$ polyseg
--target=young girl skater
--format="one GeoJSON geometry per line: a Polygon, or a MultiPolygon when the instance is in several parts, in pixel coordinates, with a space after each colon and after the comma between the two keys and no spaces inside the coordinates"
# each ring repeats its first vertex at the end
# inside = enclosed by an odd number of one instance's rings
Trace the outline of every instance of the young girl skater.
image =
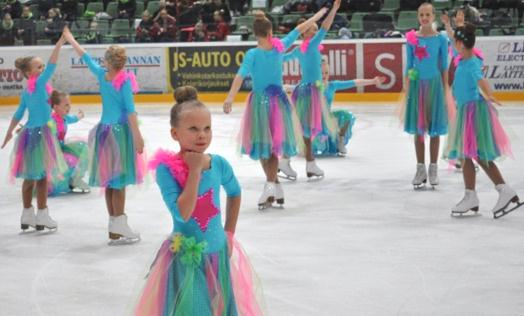
{"type": "Polygon", "coordinates": [[[29,227],[33,227],[40,231],[46,228],[53,230],[57,229],[57,223],[50,217],[47,204],[47,195],[48,191],[47,184],[48,179],[58,177],[66,172],[67,166],[62,155],[58,141],[48,125],[51,115],[51,108],[48,102],[53,88],[47,83],[55,71],[59,53],[64,41],[62,36],[58,41],[45,67],[41,58],[32,56],[17,58],[14,65],[24,76],[27,80],[27,86],[23,91],[20,97],[20,104],[12,119],[2,145],[3,149],[11,138],[14,130],[23,117],[26,110],[28,111],[28,120],[17,136],[11,157],[10,172],[12,178],[23,178],[22,191],[23,210],[21,217],[21,229],[26,231],[29,227]],[[36,217],[32,202],[33,192],[36,183],[37,212],[36,217]]]}
{"type": "MultiPolygon", "coordinates": [[[[329,112],[326,101],[321,89],[322,83],[321,64],[322,60],[321,51],[322,49],[321,42],[331,27],[337,11],[340,6],[340,0],[335,0],[333,6],[328,15],[323,22],[319,31],[317,24],[312,24],[302,32],[303,41],[299,48],[294,49],[291,53],[291,56],[299,59],[302,75],[300,83],[294,90],[292,96],[292,100],[300,120],[305,145],[306,167],[306,174],[308,178],[313,177],[323,177],[325,172],[316,165],[315,159],[313,154],[312,143],[317,136],[325,140],[329,137],[336,137],[336,122],[329,112]]],[[[289,159],[282,159],[279,165],[279,169],[291,169],[289,159]]]]}
{"type": "Polygon", "coordinates": [[[414,139],[417,162],[416,174],[412,182],[415,188],[419,188],[426,183],[429,174],[429,182],[433,187],[439,184],[437,169],[437,162],[441,135],[447,134],[448,122],[447,108],[445,104],[444,83],[447,83],[448,49],[448,43],[447,38],[434,30],[432,26],[435,18],[435,9],[430,3],[423,3],[418,10],[418,18],[421,28],[417,31],[411,31],[406,34],[407,44],[407,59],[406,78],[407,100],[404,125],[404,130],[408,133],[415,135],[414,139]],[[430,137],[430,163],[428,173],[425,166],[425,150],[424,137],[427,133],[430,137]]]}
{"type": "Polygon", "coordinates": [[[53,195],[70,192],[77,192],[86,193],[90,191],[89,186],[83,181],[83,177],[87,169],[88,161],[88,151],[86,142],[81,140],[70,140],[66,141],[65,139],[69,124],[73,124],[84,118],[84,114],[80,109],[77,115],[70,115],[70,99],[67,93],[56,90],[54,90],[51,95],[50,99],[53,111],[51,117],[52,128],[55,132],[59,141],[62,152],[68,166],[68,171],[60,178],[51,179],[48,185],[49,195],[53,195]]]}
{"type": "Polygon", "coordinates": [[[253,90],[248,99],[241,127],[240,141],[241,145],[241,153],[248,154],[253,160],[260,160],[267,180],[258,202],[259,209],[264,209],[272,205],[275,199],[281,206],[284,202],[284,193],[282,187],[277,178],[278,158],[284,156],[290,157],[297,154],[297,141],[300,136],[299,124],[293,109],[282,87],[282,66],[284,53],[298,37],[300,33],[305,31],[326,13],[327,9],[323,8],[305,22],[299,25],[285,37],[281,41],[272,37],[272,24],[261,11],[257,12],[254,24],[254,33],[257,38],[258,46],[247,51],[242,64],[232,84],[227,98],[224,103],[224,113],[230,113],[233,101],[241,86],[245,77],[252,76],[253,90]]]}
{"type": "Polygon", "coordinates": [[[497,113],[492,103],[500,104],[493,96],[489,84],[482,74],[482,60],[474,54],[475,34],[475,27],[467,22],[464,27],[458,27],[454,33],[455,46],[461,57],[456,70],[453,85],[453,92],[457,105],[457,116],[451,126],[445,156],[449,159],[453,160],[457,159],[462,160],[463,174],[465,186],[465,196],[452,210],[452,215],[462,215],[470,211],[477,212],[479,208],[479,200],[475,191],[476,175],[473,160],[476,160],[494,184],[499,194],[498,200],[492,210],[495,218],[503,216],[522,205],[516,193],[510,186],[506,184],[494,160],[503,155],[511,154],[510,142],[499,121],[497,113]],[[511,202],[515,204],[512,208],[508,209],[511,202]],[[479,88],[484,94],[486,98],[480,93],[479,88]]]}
{"type": "Polygon", "coordinates": [[[187,95],[176,100],[190,100],[174,105],[171,110],[171,136],[181,146],[178,153],[159,149],[149,164],[150,169],[156,170],[156,179],[165,203],[171,214],[173,222],[173,230],[171,236],[162,244],[150,271],[138,305],[134,314],[143,316],[164,315],[262,315],[254,288],[254,275],[244,254],[233,237],[235,232],[240,207],[241,189],[229,163],[220,156],[205,153],[212,139],[211,115],[207,108],[200,102],[187,95]],[[227,195],[225,226],[221,224],[220,191],[222,186],[225,190],[227,195]]]}
{"type": "Polygon", "coordinates": [[[105,197],[109,218],[108,231],[112,244],[119,240],[125,243],[138,241],[141,235],[132,231],[127,222],[127,217],[124,212],[126,185],[137,184],[142,182],[145,169],[145,163],[142,156],[144,142],[139,129],[133,99],[133,92],[139,91],[134,74],[125,71],[124,68],[127,58],[124,47],[111,45],[105,52],[104,61],[105,68],[100,67],[85,51],[77,42],[67,27],[64,30],[64,36],[98,80],[102,99],[102,116],[100,122],[91,131],[89,137],[90,162],[89,169],[89,186],[105,187],[105,197]]]}
{"type": "MultiPolygon", "coordinates": [[[[347,153],[346,146],[352,135],[352,128],[356,119],[352,113],[346,110],[341,109],[330,112],[333,116],[337,123],[337,133],[335,137],[330,136],[327,140],[323,141],[317,137],[313,144],[313,151],[315,154],[326,155],[335,155],[339,154],[344,155],[347,153]]],[[[355,87],[374,85],[378,86],[385,81],[385,77],[376,76],[372,79],[358,79],[341,81],[337,80],[329,81],[329,64],[326,56],[323,57],[322,64],[322,78],[324,94],[328,108],[331,111],[332,104],[336,91],[348,89],[355,87]]]]}
{"type": "MultiPolygon", "coordinates": [[[[345,147],[352,135],[352,128],[356,119],[352,113],[346,110],[341,109],[329,112],[337,122],[337,132],[335,136],[323,140],[319,138],[315,138],[313,145],[313,155],[345,155],[347,152],[345,147]]],[[[330,111],[336,90],[342,90],[360,86],[377,85],[385,81],[385,77],[376,77],[372,79],[358,79],[342,81],[335,80],[329,82],[329,66],[327,56],[323,56],[322,61],[322,82],[321,91],[323,91],[328,107],[330,111]]],[[[285,178],[292,180],[296,179],[296,173],[291,167],[290,161],[287,165],[279,164],[279,170],[283,173],[285,178]]],[[[286,86],[286,91],[289,89],[294,90],[293,86],[286,86]]],[[[287,53],[284,60],[287,61],[287,53]]]]}

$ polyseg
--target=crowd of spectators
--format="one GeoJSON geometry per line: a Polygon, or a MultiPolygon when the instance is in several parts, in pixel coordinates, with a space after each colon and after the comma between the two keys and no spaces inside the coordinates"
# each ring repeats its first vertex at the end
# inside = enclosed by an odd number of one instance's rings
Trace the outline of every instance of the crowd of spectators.
{"type": "MultiPolygon", "coordinates": [[[[0,28],[0,45],[33,45],[40,41],[52,44],[57,41],[64,25],[69,24],[80,39],[88,43],[101,43],[106,39],[107,29],[115,20],[127,20],[129,24],[125,26],[128,36],[112,37],[108,40],[143,42],[207,41],[223,41],[231,33],[239,34],[239,25],[234,23],[234,17],[246,15],[251,1],[245,0],[164,0],[160,1],[112,0],[99,0],[104,9],[98,13],[88,10],[90,1],[74,0],[0,0],[1,23],[0,28]],[[154,2],[155,6],[148,6],[149,2],[154,2]],[[78,10],[80,4],[86,10],[78,10]]],[[[396,27],[391,12],[383,14],[384,0],[342,0],[341,8],[333,24],[332,31],[338,32],[340,38],[353,38],[350,20],[354,12],[366,12],[363,22],[365,31],[363,37],[380,37],[395,34],[396,27]]],[[[502,0],[464,1],[451,1],[455,7],[462,5],[468,8],[468,19],[480,26],[506,25],[516,18],[520,26],[524,9],[524,0],[502,0]]],[[[268,0],[267,5],[273,15],[269,18],[278,18],[276,32],[285,33],[292,29],[299,18],[308,16],[333,0],[268,0]],[[286,15],[299,16],[295,19],[285,19],[286,15]]],[[[394,13],[397,17],[399,11],[415,11],[424,0],[398,0],[399,7],[394,13]]],[[[250,34],[241,33],[244,39],[250,34]]],[[[443,0],[432,0],[436,3],[443,0]]]]}

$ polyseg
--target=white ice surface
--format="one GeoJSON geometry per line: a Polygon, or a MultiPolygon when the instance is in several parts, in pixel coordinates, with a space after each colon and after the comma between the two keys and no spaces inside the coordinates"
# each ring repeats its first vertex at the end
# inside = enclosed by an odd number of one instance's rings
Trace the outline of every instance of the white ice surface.
{"type": "MultiPolygon", "coordinates": [[[[391,106],[352,106],[357,121],[347,157],[318,159],[318,165],[325,170],[326,178],[318,182],[307,182],[303,158],[292,159],[300,178],[295,183],[285,182],[286,208],[259,212],[255,205],[265,181],[259,163],[236,154],[235,134],[239,123],[241,108],[235,108],[234,115],[226,116],[213,107],[214,138],[209,152],[223,155],[231,162],[242,186],[242,207],[236,235],[247,251],[263,285],[267,315],[524,315],[524,208],[498,220],[493,220],[490,211],[498,196],[486,175],[479,173],[477,186],[482,216],[460,219],[450,218],[450,210],[463,196],[463,178],[441,161],[439,167],[441,185],[435,190],[414,192],[410,184],[415,171],[415,162],[412,138],[400,131],[391,106]]],[[[171,230],[171,220],[155,183],[152,179],[140,189],[129,191],[126,210],[132,227],[141,232],[142,241],[136,245],[115,247],[107,246],[107,216],[103,197],[96,188],[91,194],[62,196],[48,200],[50,213],[60,224],[55,234],[20,234],[19,225],[21,206],[20,184],[11,185],[5,180],[0,181],[0,315],[129,315],[149,267],[161,242],[171,230]]],[[[499,164],[507,181],[524,197],[524,143],[518,136],[524,134],[524,107],[510,106],[500,109],[500,116],[512,136],[515,159],[506,159],[499,164]]],[[[141,127],[150,154],[159,147],[177,149],[169,134],[169,106],[139,106],[141,127]]],[[[85,107],[86,119],[70,127],[69,136],[83,136],[98,121],[100,106],[85,107]]],[[[2,140],[14,108],[0,108],[0,134],[2,140]]],[[[0,176],[6,180],[11,143],[0,154],[0,176]]]]}

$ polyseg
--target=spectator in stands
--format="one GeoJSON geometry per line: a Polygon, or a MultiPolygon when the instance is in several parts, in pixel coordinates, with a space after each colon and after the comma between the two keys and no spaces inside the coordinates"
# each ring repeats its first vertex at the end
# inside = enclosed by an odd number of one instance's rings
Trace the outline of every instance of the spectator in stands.
{"type": "Polygon", "coordinates": [[[120,19],[134,19],[134,17],[136,9],[136,1],[134,0],[118,0],[117,11],[118,12],[117,17],[120,19]]]}
{"type": "Polygon", "coordinates": [[[155,22],[158,24],[159,28],[158,37],[158,41],[163,42],[170,42],[175,41],[176,31],[176,19],[168,14],[165,8],[160,11],[158,16],[155,18],[155,22]]]}
{"type": "Polygon", "coordinates": [[[61,11],[63,15],[63,19],[70,22],[74,21],[76,18],[77,12],[78,0],[63,0],[61,6],[61,11]]]}
{"type": "Polygon", "coordinates": [[[16,29],[12,18],[10,13],[4,13],[3,15],[2,22],[0,26],[0,46],[14,46],[15,42],[15,39],[17,35],[17,29],[16,29]]]}
{"type": "Polygon", "coordinates": [[[209,33],[209,36],[210,40],[219,41],[224,41],[226,38],[230,33],[230,29],[229,24],[228,24],[224,21],[223,12],[221,11],[215,11],[214,16],[215,27],[215,31],[209,33]]]}
{"type": "Polygon", "coordinates": [[[36,4],[38,4],[38,9],[40,13],[40,18],[43,19],[47,19],[48,17],[48,13],[50,9],[57,7],[56,5],[56,1],[52,0],[36,0],[31,3],[36,4]]]}
{"type": "Polygon", "coordinates": [[[178,1],[176,0],[167,0],[165,3],[165,7],[169,15],[174,17],[177,18],[179,14],[177,4],[178,1]]]}
{"type": "Polygon", "coordinates": [[[223,0],[207,0],[202,6],[201,13],[201,17],[204,24],[214,24],[214,12],[219,11],[223,11],[223,18],[226,23],[231,23],[231,16],[229,8],[223,0]]]}
{"type": "Polygon", "coordinates": [[[193,41],[201,42],[206,41],[208,41],[206,30],[206,26],[204,24],[200,19],[195,26],[194,32],[193,35],[193,41]]]}
{"type": "Polygon", "coordinates": [[[283,8],[283,12],[284,14],[288,14],[292,12],[299,12],[303,14],[310,13],[312,13],[318,11],[318,8],[315,2],[311,0],[291,0],[286,3],[283,8]]]}
{"type": "Polygon", "coordinates": [[[6,0],[2,5],[2,11],[5,15],[5,13],[9,13],[11,19],[16,19],[20,18],[22,11],[22,6],[19,0],[6,0]]]}
{"type": "Polygon", "coordinates": [[[414,11],[418,10],[419,6],[424,3],[426,2],[430,2],[431,1],[423,0],[400,0],[400,10],[403,11],[414,11]]]}
{"type": "Polygon", "coordinates": [[[49,39],[51,40],[52,44],[56,44],[60,37],[65,23],[58,8],[53,8],[48,11],[48,18],[46,19],[47,23],[46,27],[44,28],[44,32],[49,39]]]}
{"type": "Polygon", "coordinates": [[[230,0],[229,2],[231,9],[234,13],[235,16],[238,16],[243,14],[244,12],[244,7],[246,6],[247,0],[230,0]]]}
{"type": "Polygon", "coordinates": [[[35,20],[29,6],[25,5],[22,10],[22,15],[18,21],[18,25],[16,26],[18,30],[18,35],[22,40],[24,45],[34,45],[36,42],[36,27],[35,20]]]}
{"type": "Polygon", "coordinates": [[[155,41],[159,31],[158,25],[153,21],[149,12],[146,9],[142,14],[142,18],[136,30],[136,35],[135,42],[151,42],[155,41]]]}
{"type": "Polygon", "coordinates": [[[89,30],[86,35],[86,43],[93,44],[95,44],[100,43],[100,39],[101,37],[100,33],[97,28],[98,28],[98,24],[96,20],[92,20],[89,26],[89,30]]]}

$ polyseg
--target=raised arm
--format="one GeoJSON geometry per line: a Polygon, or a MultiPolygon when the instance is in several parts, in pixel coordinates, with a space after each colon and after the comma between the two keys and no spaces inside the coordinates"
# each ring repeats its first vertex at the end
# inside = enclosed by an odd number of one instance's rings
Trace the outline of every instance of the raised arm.
{"type": "Polygon", "coordinates": [[[190,218],[196,206],[198,194],[198,188],[200,181],[201,174],[205,160],[204,154],[200,153],[192,152],[186,152],[182,155],[184,160],[188,166],[189,172],[185,186],[177,201],[177,205],[179,210],[180,215],[186,222],[190,218]]]}
{"type": "Polygon", "coordinates": [[[300,33],[302,33],[308,29],[312,24],[317,22],[318,21],[324,16],[327,11],[327,8],[323,7],[314,15],[310,18],[304,22],[300,24],[296,27],[296,30],[300,33]]]}
{"type": "Polygon", "coordinates": [[[324,20],[321,26],[324,30],[329,31],[336,15],[336,13],[338,10],[340,6],[341,2],[341,0],[335,0],[333,4],[332,8],[328,15],[324,20]]]}
{"type": "Polygon", "coordinates": [[[56,64],[57,62],[60,50],[65,42],[65,39],[63,33],[62,35],[58,41],[57,42],[53,50],[49,59],[49,63],[52,64],[56,64]]]}
{"type": "Polygon", "coordinates": [[[67,41],[68,42],[72,45],[73,48],[77,53],[80,57],[84,55],[85,51],[76,40],[73,35],[70,31],[68,27],[66,27],[68,26],[64,27],[63,35],[67,41]]]}

